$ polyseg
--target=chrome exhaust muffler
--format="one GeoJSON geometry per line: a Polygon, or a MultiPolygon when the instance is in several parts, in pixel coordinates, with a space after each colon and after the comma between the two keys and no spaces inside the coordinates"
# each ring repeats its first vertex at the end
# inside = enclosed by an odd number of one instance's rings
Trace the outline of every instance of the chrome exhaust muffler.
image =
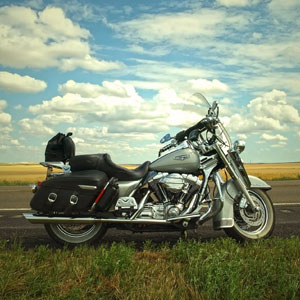
{"type": "Polygon", "coordinates": [[[41,216],[30,213],[24,213],[23,216],[30,222],[34,224],[47,224],[51,223],[58,224],[83,224],[106,223],[114,223],[137,224],[159,224],[164,225],[171,224],[171,222],[166,220],[142,219],[136,219],[130,220],[132,219],[118,218],[104,218],[82,217],[74,217],[76,218],[68,217],[55,217],[41,216]]]}

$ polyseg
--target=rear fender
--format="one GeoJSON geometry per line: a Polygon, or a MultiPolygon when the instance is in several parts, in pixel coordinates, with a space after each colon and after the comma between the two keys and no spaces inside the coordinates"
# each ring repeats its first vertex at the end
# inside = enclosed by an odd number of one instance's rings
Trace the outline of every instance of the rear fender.
{"type": "MultiPolygon", "coordinates": [[[[224,201],[222,211],[221,209],[220,213],[213,218],[213,225],[215,230],[217,230],[225,228],[229,228],[233,227],[234,223],[233,207],[233,203],[235,198],[239,192],[235,185],[233,180],[230,179],[223,184],[222,183],[221,189],[224,201]]],[[[271,190],[269,189],[273,188],[264,181],[257,177],[249,175],[249,177],[251,184],[251,188],[266,190],[271,190]]],[[[219,193],[217,191],[216,197],[219,197],[219,193]]]]}

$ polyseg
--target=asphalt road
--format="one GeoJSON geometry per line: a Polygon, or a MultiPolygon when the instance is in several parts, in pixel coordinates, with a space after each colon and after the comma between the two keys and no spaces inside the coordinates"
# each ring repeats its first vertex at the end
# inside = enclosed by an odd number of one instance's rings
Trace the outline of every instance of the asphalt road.
{"type": "MultiPolygon", "coordinates": [[[[22,214],[30,210],[29,204],[32,194],[29,187],[0,187],[0,240],[21,240],[24,247],[32,247],[38,245],[48,245],[55,248],[55,245],[48,236],[44,229],[43,225],[33,224],[24,219],[22,214]]],[[[300,179],[293,181],[273,181],[268,183],[274,188],[268,192],[274,204],[276,213],[276,224],[273,236],[285,237],[296,236],[300,236],[300,179]]],[[[167,241],[172,244],[176,242],[181,235],[178,233],[152,233],[134,234],[129,231],[122,231],[110,228],[101,243],[107,243],[116,242],[124,240],[128,242],[134,241],[137,245],[141,245],[144,241],[148,239],[155,243],[159,243],[167,241]]],[[[223,231],[214,231],[210,221],[203,225],[196,231],[188,231],[188,238],[193,238],[203,240],[213,239],[226,236],[223,231]]]]}

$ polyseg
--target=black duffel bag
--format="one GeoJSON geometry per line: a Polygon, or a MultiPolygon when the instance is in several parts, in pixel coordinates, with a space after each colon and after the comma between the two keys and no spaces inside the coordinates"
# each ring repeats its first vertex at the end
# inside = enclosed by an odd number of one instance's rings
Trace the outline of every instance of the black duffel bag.
{"type": "Polygon", "coordinates": [[[71,137],[72,133],[69,133],[66,135],[62,133],[58,133],[48,141],[45,152],[45,161],[48,162],[56,162],[61,161],[65,163],[71,158],[75,156],[75,145],[71,137]]]}
{"type": "Polygon", "coordinates": [[[96,205],[95,211],[106,211],[118,197],[118,188],[116,181],[112,181],[111,180],[104,193],[103,192],[104,187],[107,185],[108,181],[107,175],[103,172],[95,170],[91,170],[87,171],[83,171],[57,176],[41,183],[41,187],[36,192],[30,203],[31,209],[44,213],[63,213],[66,215],[70,215],[84,213],[88,212],[97,198],[102,193],[103,194],[96,205]]]}

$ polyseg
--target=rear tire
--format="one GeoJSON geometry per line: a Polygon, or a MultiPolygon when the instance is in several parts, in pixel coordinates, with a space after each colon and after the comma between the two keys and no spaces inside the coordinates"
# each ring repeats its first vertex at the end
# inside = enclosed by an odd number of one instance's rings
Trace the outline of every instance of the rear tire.
{"type": "Polygon", "coordinates": [[[260,206],[260,212],[253,212],[247,204],[245,198],[240,199],[239,201],[234,203],[234,226],[230,228],[225,228],[224,230],[228,236],[233,238],[238,241],[256,240],[269,237],[272,233],[274,229],[275,223],[275,214],[273,205],[271,200],[265,191],[258,189],[250,189],[249,193],[256,205],[260,206]]]}
{"type": "Polygon", "coordinates": [[[99,223],[94,224],[44,224],[45,228],[50,237],[60,244],[70,246],[74,246],[82,244],[91,244],[100,239],[105,235],[107,228],[105,224],[99,223]]]}

